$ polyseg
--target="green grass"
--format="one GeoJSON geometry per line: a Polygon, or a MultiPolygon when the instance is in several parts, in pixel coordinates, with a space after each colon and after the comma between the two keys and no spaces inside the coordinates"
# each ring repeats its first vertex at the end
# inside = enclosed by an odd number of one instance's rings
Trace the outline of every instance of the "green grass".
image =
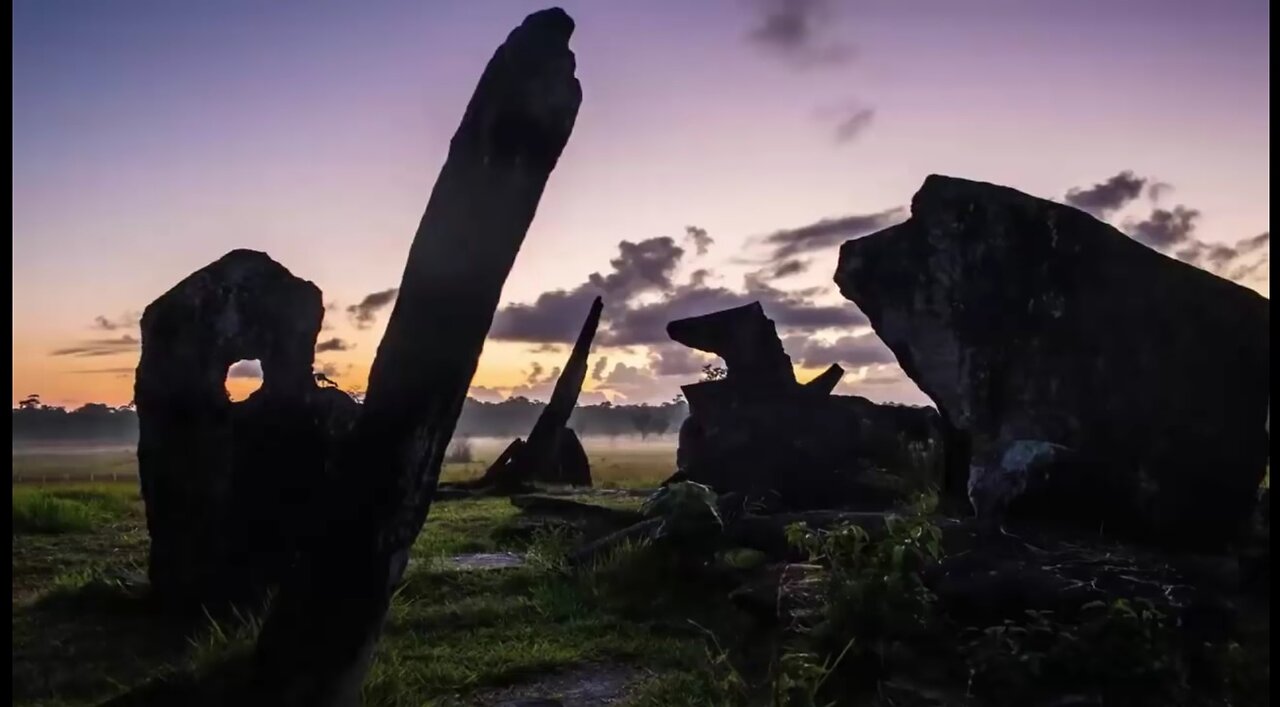
{"type": "MultiPolygon", "coordinates": [[[[703,606],[691,602],[683,615],[654,597],[670,593],[680,580],[648,554],[635,549],[591,570],[569,571],[560,558],[573,539],[561,531],[540,531],[532,536],[506,532],[519,511],[503,498],[436,502],[413,550],[413,560],[396,597],[366,685],[367,706],[470,704],[500,690],[518,694],[534,681],[557,672],[602,665],[635,673],[621,705],[723,704],[703,633],[685,619],[702,617],[703,606]],[[438,559],[473,552],[516,552],[528,558],[521,568],[459,571],[438,559]]],[[[208,676],[246,662],[257,633],[257,618],[241,616],[195,626],[175,626],[160,618],[146,599],[145,568],[147,542],[144,513],[135,481],[114,483],[14,484],[12,698],[15,705],[61,707],[95,704],[160,676],[208,676]],[[59,532],[33,532],[44,507],[77,509],[53,511],[59,532]]],[[[621,453],[605,464],[616,486],[651,486],[670,472],[659,453],[621,453]],[[639,474],[635,479],[617,476],[623,469],[639,474]]],[[[638,499],[611,497],[592,501],[635,507],[638,499]]],[[[708,603],[723,602],[723,596],[707,594],[708,603]]]]}
{"type": "Polygon", "coordinates": [[[91,531],[98,525],[120,520],[128,515],[137,495],[119,487],[99,486],[71,486],[60,488],[42,489],[14,487],[12,495],[13,534],[32,533],[82,533],[91,531]]]}

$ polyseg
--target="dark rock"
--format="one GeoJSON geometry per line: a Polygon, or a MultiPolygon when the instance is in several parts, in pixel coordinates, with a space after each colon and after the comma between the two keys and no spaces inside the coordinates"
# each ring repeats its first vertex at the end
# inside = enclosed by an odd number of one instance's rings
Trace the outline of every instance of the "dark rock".
{"type": "Polygon", "coordinates": [[[296,277],[264,253],[237,249],[186,278],[147,307],[141,322],[142,352],[134,384],[139,422],[139,474],[151,539],[148,574],[159,599],[185,607],[253,600],[281,576],[314,519],[316,495],[329,478],[325,467],[336,440],[350,428],[357,406],[349,396],[335,389],[318,388],[312,375],[314,349],[323,314],[321,294],[314,284],[296,277]],[[246,402],[231,403],[224,388],[228,366],[241,359],[259,359],[263,370],[263,385],[246,402]]]}
{"type": "Polygon", "coordinates": [[[589,460],[579,437],[573,429],[567,427],[562,430],[560,437],[559,461],[559,475],[556,482],[576,486],[592,486],[592,480],[589,460]]]}
{"type": "Polygon", "coordinates": [[[411,546],[426,519],[444,457],[506,281],[546,185],[573,128],[582,96],[569,43],[575,23],[560,9],[535,12],[508,36],[488,63],[454,137],[409,252],[397,299],[371,369],[365,402],[337,460],[341,480],[327,504],[328,516],[299,564],[274,597],[254,655],[254,686],[258,703],[294,707],[345,707],[359,704],[362,686],[394,592],[403,575],[411,546]]]}
{"type": "Polygon", "coordinates": [[[784,351],[772,320],[766,317],[759,303],[755,302],[743,306],[670,322],[667,327],[667,334],[674,340],[692,348],[716,354],[725,361],[728,380],[750,381],[755,386],[793,386],[796,381],[791,361],[784,351]]]}
{"type": "Polygon", "coordinates": [[[1266,465],[1269,382],[1269,301],[1254,292],[1155,252],[1085,213],[1003,187],[932,175],[914,197],[909,221],[843,245],[836,280],[844,295],[858,304],[906,372],[937,405],[951,428],[947,491],[962,495],[971,471],[993,477],[976,484],[999,495],[1026,486],[1014,499],[989,503],[1015,517],[1045,518],[1177,544],[1214,546],[1237,536],[1249,514],[1266,465]],[[1005,463],[1012,447],[1057,444],[1071,452],[1023,480],[998,478],[1022,474],[1005,463]]]}
{"type": "Polygon", "coordinates": [[[805,391],[820,396],[830,395],[838,384],[844,373],[843,368],[837,364],[833,364],[818,376],[804,384],[805,391]]]}
{"type": "Polygon", "coordinates": [[[590,486],[592,482],[589,461],[578,437],[566,424],[574,409],[587,373],[588,357],[603,307],[602,299],[596,296],[569,358],[555,385],[550,400],[538,417],[527,441],[521,445],[512,444],[489,468],[475,486],[507,490],[523,486],[536,481],[551,483],[590,486]]]}
{"type": "Polygon", "coordinates": [[[963,535],[964,524],[944,530],[943,543],[947,551],[941,562],[927,568],[922,576],[949,620],[960,626],[982,628],[1010,620],[1024,620],[1027,611],[1051,611],[1056,622],[1073,623],[1099,601],[1106,607],[1121,599],[1131,603],[1144,601],[1173,621],[1190,645],[1221,641],[1232,635],[1238,619],[1230,598],[1238,592],[1238,585],[1231,575],[1229,558],[1183,557],[1079,537],[1045,536],[1026,541],[1005,536],[998,543],[988,539],[971,544],[963,535]]]}
{"type": "Polygon", "coordinates": [[[931,457],[940,447],[940,427],[936,412],[927,408],[878,405],[858,396],[829,396],[843,372],[837,365],[803,386],[796,382],[772,324],[755,304],[671,323],[668,330],[682,341],[721,354],[729,365],[726,378],[683,386],[690,414],[680,427],[676,477],[710,486],[719,492],[741,491],[769,507],[794,509],[850,507],[882,510],[909,495],[910,488],[934,481],[931,457]],[[868,472],[885,471],[915,483],[900,485],[904,493],[877,494],[886,487],[868,482],[868,472]],[[788,375],[777,373],[784,366],[788,375]]]}

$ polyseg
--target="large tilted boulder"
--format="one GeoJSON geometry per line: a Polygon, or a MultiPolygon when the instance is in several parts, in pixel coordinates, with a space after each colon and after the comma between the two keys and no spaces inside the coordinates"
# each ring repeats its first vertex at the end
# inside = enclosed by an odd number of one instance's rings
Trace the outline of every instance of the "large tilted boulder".
{"type": "Polygon", "coordinates": [[[937,413],[927,408],[878,405],[858,396],[830,396],[843,371],[836,365],[806,384],[798,383],[772,323],[758,303],[669,323],[668,332],[676,341],[720,356],[728,364],[725,378],[683,386],[690,413],[680,428],[676,478],[707,484],[721,493],[741,492],[757,502],[782,508],[885,507],[900,499],[909,482],[902,477],[916,472],[928,476],[929,456],[938,444],[937,413]]]}
{"type": "Polygon", "coordinates": [[[235,250],[187,277],[147,307],[141,320],[141,359],[136,373],[135,396],[139,421],[139,474],[151,538],[149,572],[154,591],[164,600],[188,606],[252,599],[279,576],[307,523],[315,492],[325,481],[325,463],[333,440],[353,419],[355,403],[339,390],[317,388],[313,376],[314,348],[323,313],[320,290],[259,251],[235,250]],[[232,404],[224,387],[229,365],[241,359],[259,359],[263,374],[262,386],[246,401],[232,404]]]}
{"type": "Polygon", "coordinates": [[[844,295],[858,304],[906,372],[937,405],[952,433],[948,486],[954,493],[965,489],[982,515],[1063,519],[1093,530],[1124,532],[1172,543],[1213,544],[1234,537],[1248,518],[1266,465],[1269,380],[1269,301],[1250,290],[1153,251],[1084,212],[995,185],[931,175],[914,197],[909,221],[843,245],[835,280],[844,295]]]}

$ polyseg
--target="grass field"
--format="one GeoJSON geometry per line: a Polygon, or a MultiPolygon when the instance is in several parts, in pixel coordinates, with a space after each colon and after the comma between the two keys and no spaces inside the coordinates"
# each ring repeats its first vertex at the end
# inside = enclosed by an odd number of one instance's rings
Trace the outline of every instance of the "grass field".
{"type": "MultiPolygon", "coordinates": [[[[571,537],[553,533],[525,537],[507,532],[518,510],[503,498],[437,502],[414,549],[414,560],[397,597],[366,688],[367,705],[491,704],[503,696],[550,690],[542,681],[562,680],[565,690],[590,688],[611,693],[623,705],[719,704],[716,667],[708,657],[705,633],[685,618],[703,617],[712,607],[690,607],[686,613],[654,600],[681,579],[657,566],[640,571],[616,561],[590,571],[568,572],[559,559],[571,537]],[[498,570],[466,570],[448,565],[447,557],[479,552],[512,552],[526,557],[524,566],[498,570]]],[[[233,620],[179,628],[158,617],[145,600],[146,530],[131,453],[104,452],[78,455],[24,455],[14,457],[12,696],[14,705],[91,705],[162,674],[199,674],[245,660],[256,631],[254,620],[233,620]],[[123,481],[90,483],[114,472],[123,481]]],[[[670,473],[671,450],[625,448],[592,454],[593,469],[602,486],[654,486],[670,473]]],[[[481,462],[448,468],[445,478],[460,479],[479,473],[493,450],[480,449],[481,462]]],[[[635,504],[639,499],[613,498],[610,503],[635,504]]],[[[720,599],[691,590],[687,595],[720,599]]]]}
{"type": "MultiPolygon", "coordinates": [[[[856,644],[843,633],[828,653],[812,653],[813,644],[798,644],[809,633],[787,635],[734,607],[722,578],[692,571],[678,556],[690,547],[685,537],[662,553],[626,544],[586,569],[566,568],[564,551],[581,540],[571,529],[531,530],[527,519],[505,498],[475,498],[435,502],[392,606],[363,694],[369,707],[499,704],[508,698],[563,696],[566,704],[644,707],[759,704],[813,707],[829,661],[856,644]],[[520,557],[524,564],[490,570],[466,565],[478,553],[520,557]],[[764,692],[786,687],[805,699],[770,702],[764,692]]],[[[147,533],[131,453],[101,450],[87,455],[30,454],[14,456],[12,571],[12,704],[28,707],[91,706],[159,678],[204,680],[206,686],[245,669],[256,636],[257,618],[240,616],[177,625],[158,614],[146,595],[147,533]],[[126,480],[89,482],[111,472],[126,480]]],[[[908,523],[898,546],[870,544],[855,572],[823,593],[823,616],[840,622],[858,616],[858,651],[869,651],[849,674],[861,680],[900,655],[889,649],[922,629],[912,612],[931,605],[902,589],[911,573],[900,561],[900,551],[921,542],[908,523]],[[886,617],[898,617],[884,629],[865,633],[886,617]]],[[[909,663],[927,672],[948,664],[954,676],[956,656],[1003,680],[1028,680],[1018,652],[986,654],[986,643],[957,643],[944,622],[932,624],[909,663]],[[946,660],[922,650],[941,639],[946,660]]],[[[670,474],[673,452],[669,447],[619,444],[588,449],[599,487],[652,487],[670,474]]],[[[1244,647],[1232,643],[1222,673],[1231,687],[1229,701],[1185,704],[1252,705],[1269,692],[1269,621],[1259,620],[1244,647]]],[[[1140,641],[1121,656],[1148,675],[1167,675],[1169,685],[1184,685],[1186,675],[1171,671],[1172,649],[1145,623],[1140,641]]],[[[445,480],[465,479],[480,473],[501,445],[475,448],[478,462],[446,468],[445,480]]],[[[1127,685],[1136,675],[1083,660],[1071,673],[1127,685]]],[[[635,507],[640,496],[594,492],[582,494],[596,504],[635,507]]],[[[1081,626],[1050,623],[1046,635],[1071,637],[1081,626]]],[[[875,705],[927,704],[884,697],[875,705]]],[[[822,548],[825,558],[859,543],[822,548]]],[[[1120,622],[1105,635],[1133,626],[1120,622]]]]}
{"type": "MultiPolygon", "coordinates": [[[[137,463],[135,451],[130,449],[55,450],[47,448],[26,452],[13,452],[12,482],[16,484],[42,484],[125,481],[137,478],[137,463]]],[[[672,440],[665,439],[652,442],[588,438],[583,441],[588,453],[595,482],[600,488],[621,488],[657,485],[675,470],[675,446],[672,440]]],[[[472,444],[475,461],[468,464],[446,464],[442,472],[441,481],[461,481],[479,476],[491,461],[501,453],[507,440],[475,439],[472,444]]]]}

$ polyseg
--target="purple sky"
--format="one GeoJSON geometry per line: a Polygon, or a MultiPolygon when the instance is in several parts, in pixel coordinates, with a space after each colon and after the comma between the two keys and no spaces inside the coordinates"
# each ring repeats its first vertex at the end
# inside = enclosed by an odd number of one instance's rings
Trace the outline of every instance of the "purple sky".
{"type": "MultiPolygon", "coordinates": [[[[737,292],[770,252],[760,237],[828,218],[872,214],[904,205],[929,172],[992,181],[1055,200],[1124,172],[1171,186],[1155,205],[1144,195],[1107,216],[1118,226],[1132,227],[1158,207],[1196,209],[1195,240],[1228,245],[1269,231],[1269,9],[1265,0],[1163,1],[927,0],[612,2],[563,2],[579,25],[572,41],[585,98],[575,130],[503,295],[506,302],[531,303],[546,290],[574,290],[593,272],[608,275],[620,244],[668,236],[686,252],[666,271],[672,284],[635,292],[632,308],[667,298],[699,268],[711,271],[706,283],[737,292]],[[715,242],[702,257],[684,236],[687,225],[705,229],[715,242]]],[[[325,333],[355,347],[318,356],[345,386],[361,388],[387,312],[359,330],[344,309],[397,284],[410,240],[459,118],[484,64],[510,29],[543,2],[213,2],[17,0],[14,11],[14,397],[40,392],[48,402],[128,401],[137,354],[130,317],[188,273],[236,247],[263,249],[336,302],[325,333]]],[[[834,359],[853,364],[845,388],[881,400],[924,401],[892,364],[882,364],[864,329],[834,326],[782,332],[797,363],[834,359]]],[[[699,362],[668,346],[598,347],[606,362],[588,384],[600,396],[669,400],[699,362]]],[[[477,376],[477,395],[545,392],[565,349],[533,352],[538,343],[491,340],[477,376]]],[[[787,292],[830,286],[836,251],[809,252],[810,271],[768,283],[787,292]]],[[[815,305],[853,307],[831,292],[804,297],[815,305]]]]}

